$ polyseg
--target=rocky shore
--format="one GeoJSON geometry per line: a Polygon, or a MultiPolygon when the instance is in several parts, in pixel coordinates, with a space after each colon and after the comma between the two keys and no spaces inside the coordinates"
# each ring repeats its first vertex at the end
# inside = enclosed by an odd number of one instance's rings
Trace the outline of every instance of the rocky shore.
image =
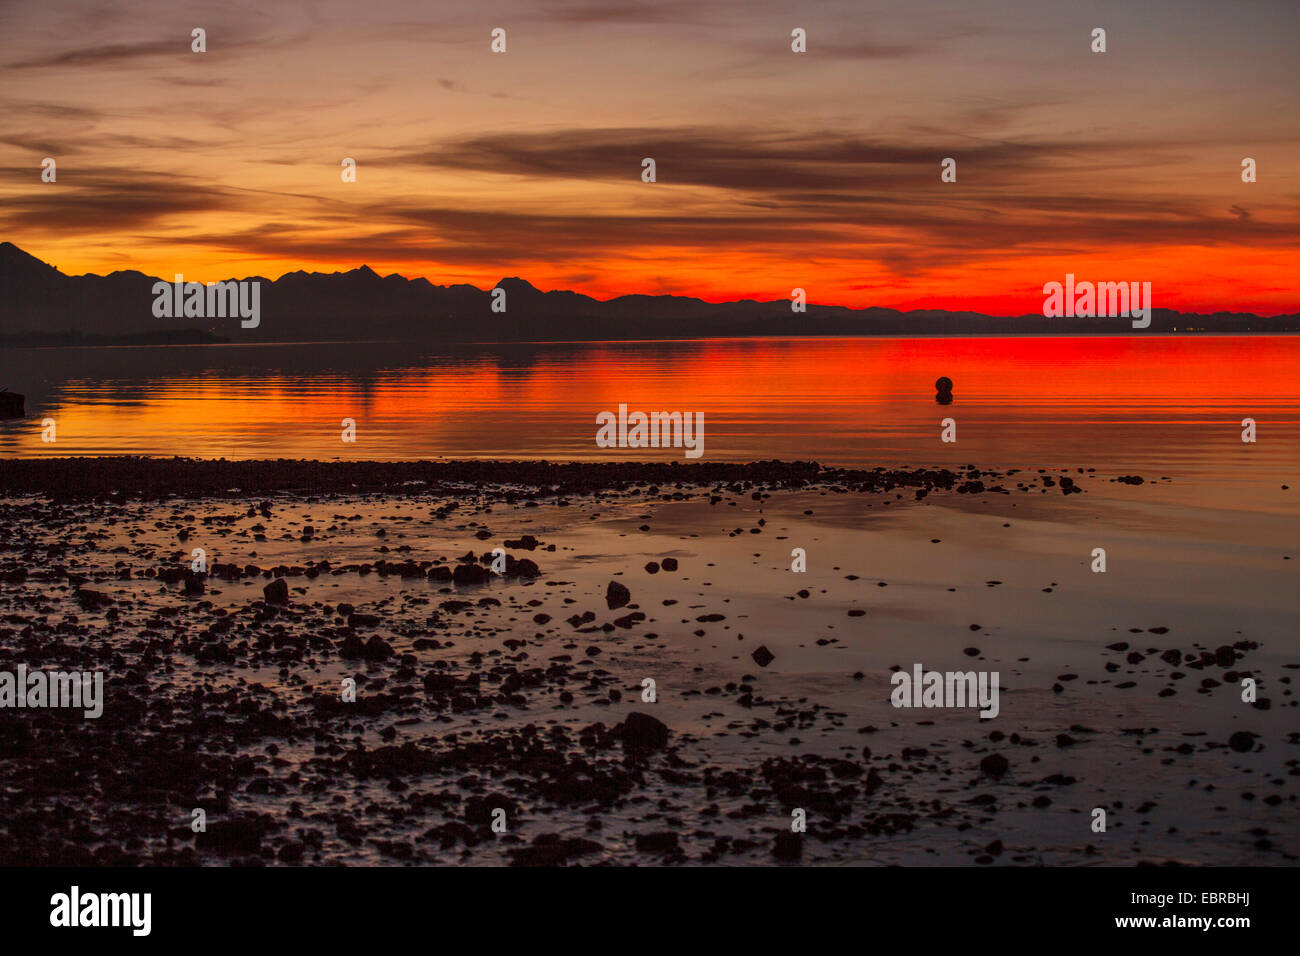
{"type": "Polygon", "coordinates": [[[1269,656],[1270,634],[1209,635],[1097,606],[1082,625],[1092,636],[1057,646],[1036,646],[1009,632],[1093,581],[1084,561],[1071,581],[1022,544],[991,551],[964,531],[1014,534],[1027,521],[1082,522],[1089,490],[1105,481],[1145,494],[1159,489],[1081,468],[1051,471],[828,469],[814,463],[561,465],[506,462],[352,463],[92,459],[0,462],[0,666],[104,672],[103,716],[53,709],[0,709],[6,787],[0,789],[0,862],[105,865],[285,864],[1040,863],[1293,862],[1296,851],[1295,643],[1269,656]],[[943,662],[1001,670],[1005,696],[998,719],[984,722],[972,711],[899,711],[888,704],[891,671],[943,662]],[[1253,705],[1236,700],[1244,676],[1260,685],[1253,705]],[[1110,816],[1106,833],[1089,828],[1096,807],[1110,816]],[[809,570],[792,571],[793,549],[808,552],[809,570]],[[1013,572],[987,570],[1020,549],[1013,572]]]}

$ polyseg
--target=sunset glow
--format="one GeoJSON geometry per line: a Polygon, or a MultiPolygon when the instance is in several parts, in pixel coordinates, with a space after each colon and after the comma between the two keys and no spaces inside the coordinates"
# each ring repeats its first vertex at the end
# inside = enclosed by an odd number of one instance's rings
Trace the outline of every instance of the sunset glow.
{"type": "Polygon", "coordinates": [[[25,40],[4,50],[0,92],[7,123],[0,149],[0,236],[70,274],[128,269],[205,279],[358,268],[489,288],[504,275],[605,298],[628,293],[671,293],[718,300],[786,298],[797,285],[817,304],[1038,313],[1044,284],[1065,274],[1151,282],[1158,309],[1300,312],[1293,277],[1299,265],[1300,136],[1294,122],[1294,3],[1258,3],[1247,13],[1213,3],[1104,4],[1080,15],[1007,0],[973,11],[932,0],[891,18],[869,4],[825,3],[796,13],[779,4],[747,5],[744,18],[682,4],[493,4],[447,14],[411,2],[362,11],[349,3],[313,4],[308,13],[238,3],[177,8],[169,4],[21,6],[0,9],[2,33],[25,40]],[[1113,47],[1103,56],[1087,48],[1093,18],[1106,22],[1113,47]],[[508,29],[508,53],[490,52],[489,31],[508,29]],[[790,52],[794,25],[808,30],[808,54],[790,52]],[[207,29],[207,53],[190,52],[190,31],[207,29]],[[957,182],[940,182],[940,160],[957,159],[957,182]],[[41,182],[42,158],[57,160],[57,183],[41,182]],[[641,182],[642,158],[656,159],[657,182],[641,182]],[[342,159],[357,160],[357,182],[341,182],[342,159]],[[1258,162],[1257,182],[1240,178],[1244,157],[1258,162]]]}

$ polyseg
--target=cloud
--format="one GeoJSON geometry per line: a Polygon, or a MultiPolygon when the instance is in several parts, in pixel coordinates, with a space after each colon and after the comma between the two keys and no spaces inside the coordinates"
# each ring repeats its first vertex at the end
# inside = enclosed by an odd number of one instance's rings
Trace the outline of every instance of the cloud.
{"type": "Polygon", "coordinates": [[[0,228],[9,233],[66,235],[95,234],[111,237],[116,232],[157,223],[178,215],[189,215],[221,210],[237,210],[251,204],[235,190],[193,182],[176,174],[124,168],[101,168],[93,170],[77,170],[61,165],[57,184],[38,184],[38,171],[27,170],[36,186],[26,191],[9,193],[0,207],[0,228]]]}
{"type": "MultiPolygon", "coordinates": [[[[170,37],[126,43],[106,44],[43,53],[3,65],[6,70],[71,69],[84,67],[133,69],[141,66],[141,61],[153,58],[199,56],[191,50],[192,38],[190,31],[186,29],[170,37]]],[[[208,30],[208,48],[214,54],[219,50],[223,55],[246,50],[268,53],[278,47],[295,42],[290,38],[282,38],[274,43],[251,35],[244,31],[225,31],[214,28],[208,30]],[[220,37],[219,45],[213,38],[220,37]]]]}
{"type": "Polygon", "coordinates": [[[618,23],[682,23],[695,22],[706,7],[696,0],[581,0],[581,2],[552,2],[544,4],[539,19],[552,22],[579,24],[618,23]]]}
{"type": "Polygon", "coordinates": [[[137,63],[140,58],[170,54],[189,54],[190,37],[185,36],[133,43],[101,45],[45,54],[25,60],[16,61],[6,65],[7,69],[15,70],[51,67],[69,67],[114,65],[124,62],[137,63]]]}
{"type": "Polygon", "coordinates": [[[655,158],[659,182],[739,190],[890,188],[911,181],[937,181],[939,159],[958,154],[964,163],[1004,180],[1051,157],[1066,158],[1078,149],[1074,143],[897,143],[823,131],[775,133],[747,128],[685,127],[666,129],[630,127],[626,128],[571,128],[536,132],[489,134],[398,152],[388,163],[556,179],[638,181],[643,157],[655,158]]]}

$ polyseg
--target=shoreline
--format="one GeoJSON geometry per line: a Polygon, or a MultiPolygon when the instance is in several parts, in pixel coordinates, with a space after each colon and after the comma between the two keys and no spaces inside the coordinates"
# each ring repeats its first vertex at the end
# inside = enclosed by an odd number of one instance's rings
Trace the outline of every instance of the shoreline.
{"type": "MultiPolygon", "coordinates": [[[[696,464],[376,463],[98,459],[0,462],[0,670],[103,672],[103,714],[92,720],[67,710],[0,707],[0,737],[12,786],[0,791],[0,860],[82,865],[410,865],[717,864],[984,865],[1283,864],[1298,858],[1293,675],[1300,650],[1277,626],[1294,569],[1270,550],[1267,567],[1224,563],[1219,545],[1173,526],[1155,543],[1104,495],[1064,494],[1055,472],[823,469],[812,463],[696,464]],[[998,717],[984,720],[970,707],[893,707],[893,675],[917,671],[999,673],[998,717]],[[1102,535],[1120,573],[1091,574],[1087,554],[1102,535]],[[1248,674],[1260,684],[1258,705],[1238,703],[1233,683],[1248,674]],[[1089,829],[1094,808],[1108,813],[1108,833],[1089,829]],[[489,573],[496,548],[506,552],[505,574],[489,573]],[[207,571],[192,572],[193,549],[205,549],[207,571]],[[795,810],[806,814],[806,833],[789,831],[795,810]]],[[[1106,476],[1075,472],[1084,493],[1106,476]]]]}
{"type": "MultiPolygon", "coordinates": [[[[984,479],[1002,481],[1013,475],[1047,476],[1048,469],[1002,471],[971,466],[961,470],[940,467],[867,469],[824,466],[814,461],[698,462],[554,462],[522,460],[490,460],[338,461],[271,459],[244,460],[129,456],[1,460],[0,465],[0,495],[45,494],[72,500],[113,495],[129,497],[237,497],[247,494],[285,492],[320,494],[465,492],[467,485],[518,497],[520,488],[532,489],[535,497],[553,498],[602,490],[621,490],[640,484],[701,487],[741,483],[756,488],[803,488],[813,484],[840,485],[857,491],[876,493],[900,488],[928,492],[934,490],[985,491],[984,479]]],[[[1056,472],[1071,475],[1067,488],[1096,469],[1063,468],[1056,472]]]]}

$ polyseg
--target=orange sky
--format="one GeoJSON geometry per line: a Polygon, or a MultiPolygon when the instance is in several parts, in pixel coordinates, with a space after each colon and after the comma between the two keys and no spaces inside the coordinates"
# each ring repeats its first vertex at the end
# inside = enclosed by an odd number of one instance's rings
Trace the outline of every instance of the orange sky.
{"type": "Polygon", "coordinates": [[[841,0],[804,5],[566,0],[459,5],[327,2],[281,11],[246,2],[185,5],[147,1],[0,6],[0,105],[7,120],[0,141],[0,236],[71,274],[128,269],[199,280],[359,267],[487,288],[505,275],[597,296],[670,292],[713,300],[787,297],[797,285],[813,303],[1023,313],[1041,311],[1043,284],[1071,272],[1081,279],[1152,282],[1154,306],[1192,311],[1300,312],[1294,277],[1300,264],[1300,129],[1295,125],[1298,5],[1283,0],[1253,4],[1250,14],[1202,0],[1076,5],[1002,1],[979,6],[922,0],[900,6],[841,0]],[[1090,52],[1091,29],[1107,28],[1107,53],[1090,52]],[[807,29],[808,53],[790,51],[790,30],[807,29]],[[490,52],[490,29],[507,29],[507,52],[490,52]],[[940,182],[942,158],[957,159],[957,182],[940,182]],[[193,27],[207,29],[207,53],[190,51],[193,27]],[[1241,182],[1242,158],[1258,161],[1258,182],[1241,182]],[[41,182],[41,159],[57,160],[57,183],[41,182]],[[357,159],[357,182],[341,182],[342,158],[357,159]],[[656,159],[657,183],[641,182],[642,158],[656,159]]]}

